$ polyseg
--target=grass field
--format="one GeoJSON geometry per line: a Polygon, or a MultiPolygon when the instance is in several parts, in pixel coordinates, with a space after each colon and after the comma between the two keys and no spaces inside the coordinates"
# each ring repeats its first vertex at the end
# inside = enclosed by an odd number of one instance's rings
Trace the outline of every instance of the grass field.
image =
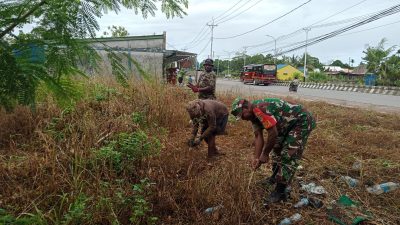
{"type": "MultiPolygon", "coordinates": [[[[292,186],[292,199],[269,209],[262,208],[262,199],[270,192],[256,183],[270,174],[270,164],[263,165],[252,177],[249,162],[253,149],[253,137],[250,122],[229,120],[227,129],[228,135],[217,137],[217,144],[225,155],[215,159],[206,159],[206,143],[195,149],[190,149],[186,144],[190,131],[189,118],[184,108],[185,104],[197,97],[185,89],[152,83],[132,82],[130,87],[123,89],[113,82],[104,80],[90,80],[85,83],[84,98],[73,107],[63,108],[57,107],[50,95],[42,99],[35,112],[25,107],[17,107],[13,113],[0,112],[0,222],[27,224],[273,224],[299,211],[303,217],[300,224],[329,224],[325,207],[345,193],[373,215],[368,224],[400,224],[400,190],[376,196],[368,193],[363,185],[391,181],[400,183],[400,129],[400,114],[386,114],[358,109],[335,106],[321,102],[302,102],[317,118],[317,127],[310,136],[302,165],[292,186]],[[291,206],[299,200],[301,192],[299,186],[299,182],[315,182],[327,189],[327,194],[320,197],[325,205],[322,209],[305,208],[296,210],[291,206]],[[336,176],[330,176],[333,172],[339,175],[349,175],[360,180],[361,184],[351,189],[336,176]],[[211,215],[204,214],[205,208],[223,204],[224,208],[211,215]],[[362,171],[351,170],[354,161],[362,161],[362,171]]],[[[220,100],[229,106],[235,97],[234,92],[217,96],[220,100]]]]}

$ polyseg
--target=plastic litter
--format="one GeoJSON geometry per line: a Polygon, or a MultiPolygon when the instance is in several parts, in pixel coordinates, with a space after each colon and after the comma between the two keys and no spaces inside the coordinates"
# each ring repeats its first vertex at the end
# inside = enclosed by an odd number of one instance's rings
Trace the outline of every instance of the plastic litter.
{"type": "Polygon", "coordinates": [[[350,187],[354,187],[358,186],[359,182],[359,180],[351,177],[349,176],[341,176],[340,179],[347,183],[350,187]]]}
{"type": "Polygon", "coordinates": [[[313,183],[305,184],[300,185],[302,186],[301,189],[308,192],[308,193],[319,194],[326,194],[326,191],[323,186],[317,186],[315,183],[311,182],[313,183]]]}
{"type": "Polygon", "coordinates": [[[293,206],[295,207],[293,208],[298,208],[309,205],[310,202],[309,202],[308,198],[303,198],[293,206]]]}
{"type": "Polygon", "coordinates": [[[223,205],[219,205],[217,206],[208,208],[204,211],[206,214],[210,214],[214,212],[219,210],[219,209],[223,208],[223,205]]]}
{"type": "Polygon", "coordinates": [[[323,202],[321,200],[313,198],[309,198],[305,197],[306,198],[302,198],[299,202],[294,205],[294,208],[299,208],[310,205],[315,208],[321,208],[323,206],[323,202]]]}
{"type": "Polygon", "coordinates": [[[388,182],[386,183],[375,185],[371,187],[367,187],[367,191],[370,193],[378,195],[380,194],[389,192],[394,190],[400,188],[400,183],[388,182]]]}
{"type": "Polygon", "coordinates": [[[297,213],[288,218],[284,218],[279,224],[280,225],[289,225],[295,222],[300,221],[302,217],[301,214],[297,213]]]}
{"type": "Polygon", "coordinates": [[[352,166],[352,169],[357,171],[361,170],[362,166],[362,162],[358,160],[354,162],[352,166]]]}
{"type": "Polygon", "coordinates": [[[338,200],[333,202],[331,206],[327,207],[328,211],[328,218],[332,221],[338,224],[343,225],[356,225],[361,223],[372,218],[372,214],[365,210],[359,203],[354,201],[347,196],[343,194],[338,200]]]}

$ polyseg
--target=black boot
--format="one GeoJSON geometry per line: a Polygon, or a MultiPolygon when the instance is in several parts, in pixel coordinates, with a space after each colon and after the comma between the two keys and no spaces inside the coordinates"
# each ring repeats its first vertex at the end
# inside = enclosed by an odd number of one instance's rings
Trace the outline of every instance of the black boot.
{"type": "Polygon", "coordinates": [[[263,186],[270,186],[276,183],[276,176],[278,172],[278,165],[277,163],[273,163],[272,166],[272,172],[273,172],[271,176],[270,177],[260,181],[260,184],[263,186]]]}
{"type": "Polygon", "coordinates": [[[285,191],[287,186],[286,184],[278,183],[277,183],[275,189],[264,202],[264,206],[267,207],[272,204],[275,203],[282,201],[286,201],[287,199],[287,194],[285,191]]]}

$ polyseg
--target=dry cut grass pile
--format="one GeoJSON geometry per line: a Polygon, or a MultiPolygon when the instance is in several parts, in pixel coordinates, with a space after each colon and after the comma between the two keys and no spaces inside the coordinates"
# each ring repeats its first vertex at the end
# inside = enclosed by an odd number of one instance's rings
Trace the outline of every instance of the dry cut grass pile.
{"type": "MultiPolygon", "coordinates": [[[[216,159],[206,159],[206,144],[191,150],[186,144],[190,131],[189,119],[184,109],[185,103],[197,97],[185,89],[165,86],[154,83],[135,83],[129,88],[123,89],[109,81],[95,80],[87,84],[87,96],[73,108],[61,110],[49,97],[34,113],[20,106],[11,114],[0,112],[0,207],[15,217],[28,213],[36,214],[49,224],[61,223],[68,224],[109,224],[152,223],[143,217],[132,221],[132,214],[138,203],[132,200],[139,194],[132,189],[132,185],[147,177],[152,183],[143,195],[152,211],[146,210],[146,217],[154,216],[159,218],[157,223],[168,224],[277,224],[280,220],[297,212],[302,214],[301,224],[329,224],[326,213],[326,207],[315,209],[308,207],[294,210],[292,206],[300,199],[299,182],[314,182],[325,187],[328,193],[320,198],[327,205],[345,193],[374,215],[369,224],[400,224],[400,190],[376,196],[367,193],[364,185],[369,183],[400,182],[400,155],[398,151],[400,144],[400,115],[380,113],[331,105],[321,102],[301,102],[317,119],[317,127],[310,136],[301,169],[292,185],[292,199],[268,209],[262,208],[262,199],[271,191],[258,185],[258,181],[270,175],[270,165],[264,165],[251,177],[252,172],[248,164],[253,152],[253,137],[250,122],[229,120],[227,129],[228,135],[217,137],[217,144],[225,155],[216,159]],[[142,130],[151,138],[157,138],[163,144],[158,155],[146,157],[132,165],[124,165],[125,170],[115,171],[109,161],[93,160],[93,152],[116,138],[119,133],[129,133],[142,130]],[[329,176],[332,172],[357,178],[362,184],[351,189],[336,176],[329,176]],[[71,207],[81,196],[85,196],[83,207],[79,208],[85,216],[71,213],[71,207]],[[203,213],[206,208],[222,204],[224,208],[211,215],[203,213]],[[362,161],[362,172],[350,169],[355,161],[362,161]],[[144,115],[143,119],[137,119],[134,115],[144,115]],[[104,90],[103,96],[96,96],[104,90]],[[69,219],[73,214],[76,219],[69,219]]],[[[234,94],[225,94],[217,97],[230,107],[234,94]]]]}

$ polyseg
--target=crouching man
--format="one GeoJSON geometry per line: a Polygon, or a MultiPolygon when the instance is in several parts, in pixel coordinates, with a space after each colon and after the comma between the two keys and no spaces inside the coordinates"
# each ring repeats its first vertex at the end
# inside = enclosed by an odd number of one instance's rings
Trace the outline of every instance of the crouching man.
{"type": "Polygon", "coordinates": [[[280,99],[274,98],[268,98],[249,102],[247,99],[237,98],[233,101],[231,113],[235,116],[244,120],[251,121],[255,137],[255,148],[252,166],[254,170],[258,169],[262,164],[268,162],[271,150],[273,154],[272,167],[273,173],[269,180],[271,184],[277,183],[275,189],[264,202],[264,206],[287,199],[286,187],[290,184],[298,166],[298,162],[302,157],[310,133],[316,126],[315,121],[311,113],[306,110],[302,105],[289,103],[280,99]],[[263,130],[267,130],[268,136],[267,140],[264,144],[263,130]]]}
{"type": "Polygon", "coordinates": [[[192,135],[188,143],[191,147],[199,145],[203,139],[208,145],[208,157],[212,157],[218,155],[219,153],[216,146],[215,139],[216,135],[226,134],[225,130],[227,123],[229,114],[229,110],[223,103],[213,100],[202,100],[200,99],[189,102],[186,108],[193,123],[192,135]],[[201,135],[196,139],[199,127],[201,127],[201,135]]]}

